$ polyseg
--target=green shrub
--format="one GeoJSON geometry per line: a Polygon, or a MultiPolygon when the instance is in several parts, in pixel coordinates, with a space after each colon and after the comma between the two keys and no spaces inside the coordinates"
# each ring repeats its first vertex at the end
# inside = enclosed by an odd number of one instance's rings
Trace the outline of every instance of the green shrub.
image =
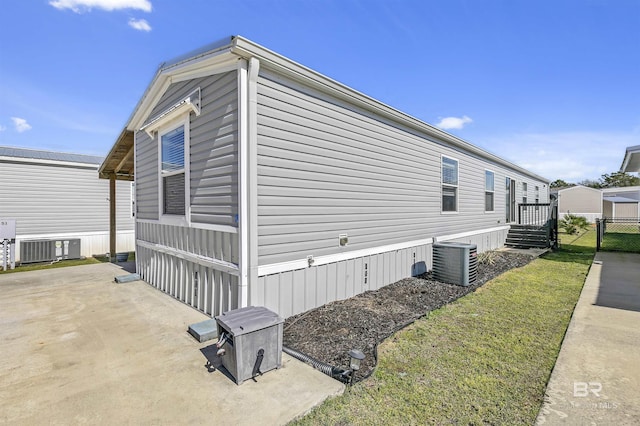
{"type": "Polygon", "coordinates": [[[588,221],[585,217],[581,216],[577,216],[570,214],[566,214],[559,222],[559,227],[563,229],[567,234],[571,235],[575,234],[580,230],[585,230],[589,229],[590,225],[588,221]]]}

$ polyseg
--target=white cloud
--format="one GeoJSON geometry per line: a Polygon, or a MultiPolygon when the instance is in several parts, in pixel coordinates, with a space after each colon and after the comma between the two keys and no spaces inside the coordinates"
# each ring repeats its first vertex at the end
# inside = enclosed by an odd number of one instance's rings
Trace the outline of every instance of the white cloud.
{"type": "Polygon", "coordinates": [[[137,30],[141,31],[150,32],[152,28],[148,22],[144,19],[139,19],[137,20],[133,18],[131,18],[128,23],[129,26],[137,30]]]}
{"type": "Polygon", "coordinates": [[[633,130],[627,133],[587,132],[527,133],[497,136],[481,140],[475,139],[475,143],[495,154],[551,180],[560,179],[574,183],[587,179],[598,179],[603,174],[617,171],[621,165],[626,147],[636,145],[639,135],[637,130],[633,130]]]}
{"type": "Polygon", "coordinates": [[[10,117],[14,124],[15,128],[15,130],[19,133],[21,133],[29,130],[33,127],[31,125],[27,123],[27,120],[22,118],[16,117],[10,117]]]}
{"type": "Polygon", "coordinates": [[[435,125],[440,128],[445,130],[452,129],[461,129],[467,124],[472,122],[473,120],[466,115],[460,118],[458,117],[449,117],[441,118],[440,122],[435,125]]]}
{"type": "Polygon", "coordinates": [[[90,11],[92,8],[96,8],[108,11],[127,9],[134,9],[146,12],[151,12],[152,8],[152,3],[148,0],[51,0],[48,4],[60,10],[69,9],[76,13],[82,13],[86,11],[90,11]]]}

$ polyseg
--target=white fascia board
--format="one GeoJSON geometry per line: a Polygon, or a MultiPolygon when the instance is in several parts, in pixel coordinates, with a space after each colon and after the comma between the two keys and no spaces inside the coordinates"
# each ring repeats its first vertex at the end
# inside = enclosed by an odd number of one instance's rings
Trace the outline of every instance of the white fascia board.
{"type": "Polygon", "coordinates": [[[293,79],[322,91],[327,92],[347,102],[355,104],[365,109],[397,122],[442,141],[518,172],[548,185],[550,180],[534,173],[433,126],[347,86],[244,38],[237,35],[233,40],[231,52],[248,59],[254,56],[259,58],[264,68],[272,68],[293,79]]]}
{"type": "Polygon", "coordinates": [[[183,81],[191,78],[195,78],[218,73],[217,68],[226,69],[239,58],[230,54],[230,50],[228,49],[218,50],[208,55],[203,55],[160,69],[157,73],[128,121],[126,128],[132,131],[138,130],[149,116],[152,110],[171,84],[178,81],[183,81]]]}
{"type": "Polygon", "coordinates": [[[630,173],[640,173],[640,145],[636,145],[638,146],[633,146],[626,148],[625,152],[625,156],[623,162],[621,166],[620,171],[630,173]],[[636,170],[633,169],[629,170],[630,169],[632,157],[634,157],[634,162],[638,165],[638,169],[636,170]]]}
{"type": "Polygon", "coordinates": [[[237,63],[241,58],[234,56],[230,56],[226,61],[214,64],[203,64],[193,69],[188,69],[172,75],[171,82],[175,83],[194,79],[227,72],[232,71],[236,71],[238,66],[237,63]]]}
{"type": "Polygon", "coordinates": [[[83,163],[63,161],[42,159],[27,158],[21,157],[16,157],[0,156],[0,162],[22,163],[33,164],[49,165],[64,166],[76,168],[80,168],[93,169],[98,170],[100,164],[87,163],[83,163]]]}

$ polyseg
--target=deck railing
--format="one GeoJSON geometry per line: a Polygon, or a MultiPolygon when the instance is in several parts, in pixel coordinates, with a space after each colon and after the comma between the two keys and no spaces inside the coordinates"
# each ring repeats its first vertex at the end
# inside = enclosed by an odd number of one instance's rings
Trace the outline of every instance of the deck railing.
{"type": "Polygon", "coordinates": [[[541,228],[545,227],[547,230],[549,242],[549,246],[556,248],[558,243],[558,208],[556,199],[552,199],[550,203],[527,203],[519,204],[518,209],[518,225],[537,226],[541,228]]]}

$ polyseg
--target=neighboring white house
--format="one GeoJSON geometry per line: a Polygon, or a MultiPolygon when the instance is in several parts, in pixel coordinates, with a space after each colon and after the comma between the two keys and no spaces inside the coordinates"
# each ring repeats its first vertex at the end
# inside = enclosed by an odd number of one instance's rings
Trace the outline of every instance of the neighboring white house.
{"type": "Polygon", "coordinates": [[[558,210],[559,220],[568,214],[585,217],[592,224],[595,220],[603,217],[603,194],[601,190],[579,185],[563,188],[550,191],[557,194],[558,200],[558,210]]]}
{"type": "Polygon", "coordinates": [[[210,315],[249,305],[265,306],[285,317],[337,300],[380,287],[432,268],[432,243],[445,240],[476,243],[480,251],[502,247],[521,201],[549,203],[548,180],[296,63],[242,37],[231,37],[161,65],[100,169],[101,178],[131,178],[135,158],[136,206],[136,248],[137,270],[144,280],[174,297],[210,315]]]}
{"type": "MultiPolygon", "coordinates": [[[[0,218],[16,219],[16,260],[20,262],[21,242],[28,240],[80,240],[80,255],[85,256],[108,253],[109,249],[109,182],[98,178],[98,168],[102,161],[102,157],[8,147],[0,147],[0,218]]],[[[134,222],[132,204],[132,184],[128,182],[118,182],[117,213],[118,251],[134,251],[134,222]]]]}

